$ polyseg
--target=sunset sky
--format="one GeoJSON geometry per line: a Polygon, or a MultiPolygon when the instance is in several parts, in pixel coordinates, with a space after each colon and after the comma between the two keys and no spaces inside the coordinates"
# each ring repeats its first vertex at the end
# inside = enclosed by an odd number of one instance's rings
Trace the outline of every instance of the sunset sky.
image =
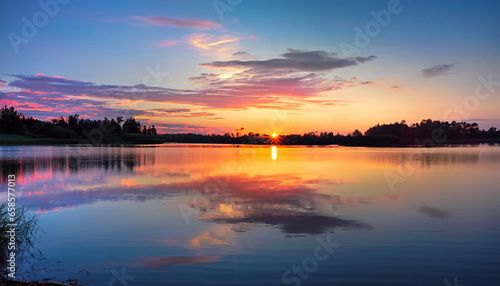
{"type": "Polygon", "coordinates": [[[242,132],[279,133],[287,134],[315,131],[351,132],[357,128],[364,132],[370,126],[404,120],[411,123],[426,119],[478,122],[481,128],[500,127],[500,16],[500,1],[261,1],[239,0],[189,1],[106,1],[54,0],[28,1],[0,0],[0,105],[14,105],[24,115],[46,120],[77,113],[84,118],[136,117],[142,124],[154,124],[160,132],[224,133],[245,128],[242,132]]]}

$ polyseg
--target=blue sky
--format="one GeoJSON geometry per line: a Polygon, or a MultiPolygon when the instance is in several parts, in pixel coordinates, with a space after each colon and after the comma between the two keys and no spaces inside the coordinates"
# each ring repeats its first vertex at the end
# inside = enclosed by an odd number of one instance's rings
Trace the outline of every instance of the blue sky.
{"type": "Polygon", "coordinates": [[[12,104],[27,115],[43,119],[75,113],[92,118],[113,117],[123,112],[147,123],[154,123],[166,132],[225,132],[242,127],[255,132],[271,128],[270,123],[277,113],[287,113],[281,132],[289,133],[326,130],[349,132],[356,128],[364,130],[377,123],[400,121],[417,122],[424,118],[440,120],[465,120],[476,119],[482,128],[493,126],[500,128],[500,93],[497,86],[487,98],[478,99],[479,104],[459,113],[446,111],[476,98],[475,91],[480,82],[479,77],[500,81],[499,1],[225,1],[64,1],[39,1],[58,11],[48,16],[37,1],[4,1],[0,3],[0,100],[2,104],[12,104]],[[356,27],[367,34],[366,27],[371,23],[379,26],[368,38],[368,45],[361,47],[355,45],[356,27]],[[47,20],[31,38],[23,36],[23,16],[31,23],[43,20],[43,12],[47,20]],[[384,27],[375,21],[374,13],[390,14],[390,19],[384,27]],[[341,48],[344,43],[357,48],[355,53],[345,54],[341,48]],[[12,44],[12,38],[25,37],[25,42],[12,44]],[[141,85],[141,98],[130,95],[141,85]],[[220,15],[215,6],[231,8],[220,15]],[[154,78],[150,70],[161,71],[161,77],[154,78]],[[390,13],[390,6],[397,7],[398,13],[390,13]]]}

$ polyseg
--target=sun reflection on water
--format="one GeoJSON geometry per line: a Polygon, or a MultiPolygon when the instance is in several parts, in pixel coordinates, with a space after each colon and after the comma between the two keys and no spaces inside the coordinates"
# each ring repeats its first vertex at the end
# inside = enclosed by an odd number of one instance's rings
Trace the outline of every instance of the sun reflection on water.
{"type": "Polygon", "coordinates": [[[277,147],[275,146],[271,146],[271,157],[273,161],[277,160],[277,147]]]}

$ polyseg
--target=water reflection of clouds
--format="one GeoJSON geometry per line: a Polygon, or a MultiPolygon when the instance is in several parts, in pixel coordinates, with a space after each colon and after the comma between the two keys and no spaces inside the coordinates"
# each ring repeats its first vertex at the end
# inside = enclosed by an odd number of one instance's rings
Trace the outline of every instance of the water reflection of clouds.
{"type": "Polygon", "coordinates": [[[418,208],[420,212],[427,215],[432,218],[438,218],[443,219],[448,217],[449,215],[450,214],[446,211],[438,208],[427,206],[421,206],[418,208]]]}
{"type": "MultiPolygon", "coordinates": [[[[52,211],[62,211],[75,206],[94,203],[98,201],[111,201],[126,200],[145,201],[185,195],[192,196],[195,188],[208,198],[209,206],[191,206],[201,210],[199,219],[234,225],[235,230],[243,231],[248,229],[241,224],[260,224],[275,225],[285,232],[294,234],[302,232],[311,234],[323,232],[326,228],[345,227],[362,227],[359,223],[322,214],[314,214],[320,206],[328,203],[352,205],[356,200],[318,193],[318,185],[330,185],[343,183],[338,181],[322,179],[303,179],[296,175],[285,174],[252,176],[245,174],[191,178],[185,173],[168,170],[159,170],[147,169],[148,163],[152,168],[154,160],[127,153],[118,153],[105,155],[99,154],[81,161],[70,156],[58,158],[35,157],[19,160],[17,165],[11,160],[3,161],[3,165],[8,165],[19,171],[21,182],[30,183],[24,192],[23,202],[41,213],[52,211]],[[216,193],[205,192],[205,187],[208,183],[216,181],[221,182],[230,182],[216,193]],[[141,174],[133,172],[136,167],[146,168],[141,174]],[[293,223],[308,224],[302,229],[294,227],[293,223]],[[128,174],[124,178],[123,171],[128,174]]],[[[205,236],[193,241],[192,246],[207,244],[216,244],[222,240],[205,236]]]]}
{"type": "MultiPolygon", "coordinates": [[[[188,177],[196,173],[203,173],[208,170],[202,167],[206,161],[206,154],[202,152],[203,158],[198,158],[193,154],[188,157],[172,148],[122,148],[102,147],[98,148],[92,147],[73,148],[63,147],[32,147],[31,152],[22,151],[22,149],[0,147],[1,183],[10,174],[16,174],[18,184],[25,184],[50,179],[57,174],[67,176],[91,170],[121,173],[144,173],[151,177],[188,177]],[[167,166],[168,170],[157,169],[152,173],[152,167],[159,164],[167,166]],[[166,149],[172,153],[161,153],[166,149]],[[188,164],[182,163],[182,159],[188,161],[188,164]],[[79,152],[85,155],[79,157],[79,152]]],[[[439,148],[420,151],[383,152],[386,150],[372,150],[358,149],[354,150],[341,148],[336,152],[332,152],[326,160],[341,162],[354,162],[368,164],[395,166],[412,162],[416,165],[426,166],[460,164],[474,164],[500,161],[500,155],[493,149],[485,149],[481,152],[475,152],[474,148],[467,149],[463,152],[453,152],[443,151],[439,148]]],[[[207,160],[217,159],[212,157],[207,160]]],[[[299,155],[296,159],[302,159],[299,155]]],[[[273,146],[275,151],[277,146],[273,146]]],[[[220,154],[211,154],[215,156],[220,154]]]]}
{"type": "Polygon", "coordinates": [[[348,203],[355,206],[357,202],[369,203],[370,199],[355,199],[343,198],[318,192],[318,184],[340,184],[336,181],[323,179],[305,180],[296,176],[288,175],[250,176],[246,174],[222,178],[207,178],[193,182],[185,183],[178,183],[177,187],[184,188],[190,186],[200,190],[207,200],[202,201],[198,204],[191,204],[191,207],[201,210],[199,218],[203,220],[210,220],[218,223],[237,224],[243,223],[272,225],[289,234],[318,234],[338,228],[360,228],[369,229],[367,225],[353,220],[338,218],[329,213],[320,213],[321,206],[348,203]],[[229,182],[227,186],[216,193],[203,191],[203,186],[207,185],[211,180],[220,181],[225,179],[229,182]]]}
{"type": "Polygon", "coordinates": [[[370,231],[371,227],[359,221],[324,215],[296,212],[290,211],[292,212],[270,213],[249,213],[247,216],[239,218],[226,218],[222,217],[212,219],[216,222],[221,223],[232,224],[245,223],[262,224],[276,226],[285,233],[294,235],[299,234],[311,234],[309,235],[319,234],[327,232],[331,232],[338,228],[345,229],[366,229],[370,231]]]}
{"type": "Polygon", "coordinates": [[[204,232],[199,235],[189,240],[189,247],[192,248],[200,248],[207,247],[215,245],[232,245],[232,243],[222,238],[215,237],[215,234],[211,232],[204,232]]]}
{"type": "MultiPolygon", "coordinates": [[[[170,197],[185,198],[190,207],[199,210],[199,219],[234,225],[241,224],[259,224],[274,225],[286,233],[293,234],[303,233],[312,234],[322,233],[328,229],[332,230],[336,228],[368,228],[362,224],[355,221],[333,217],[330,213],[321,213],[325,206],[329,209],[335,205],[356,205],[360,203],[371,203],[371,198],[352,198],[320,193],[318,189],[320,185],[334,185],[344,183],[333,180],[321,179],[303,179],[295,175],[284,174],[253,176],[246,174],[206,177],[177,182],[157,182],[150,184],[140,181],[145,179],[132,177],[119,179],[118,184],[107,184],[106,179],[116,182],[115,177],[108,177],[102,174],[95,174],[91,186],[86,178],[74,177],[72,182],[59,182],[52,184],[46,181],[36,186],[38,190],[36,195],[25,196],[23,201],[36,209],[40,213],[51,211],[61,211],[73,206],[94,203],[98,201],[113,201],[124,200],[143,201],[163,199],[170,197]],[[216,181],[222,182],[227,181],[227,185],[216,192],[203,188],[209,183],[216,181]],[[200,193],[207,199],[201,204],[193,203],[193,197],[200,193]]],[[[205,237],[204,242],[215,243],[216,239],[205,237]]],[[[243,230],[243,228],[236,225],[235,229],[243,230]]]]}
{"type": "MultiPolygon", "coordinates": [[[[259,173],[250,175],[246,173],[222,175],[214,171],[216,164],[206,166],[196,152],[184,159],[175,149],[169,148],[172,152],[167,154],[161,153],[162,148],[143,149],[125,148],[94,148],[91,155],[84,157],[74,156],[70,148],[65,151],[38,152],[22,153],[18,158],[10,155],[5,159],[0,159],[3,174],[15,173],[24,195],[23,202],[40,212],[55,211],[62,211],[75,206],[103,201],[133,200],[138,201],[159,200],[172,197],[199,211],[198,219],[230,225],[236,231],[248,231],[248,225],[272,225],[289,234],[305,233],[314,234],[337,228],[367,228],[362,223],[334,216],[333,209],[337,206],[346,205],[351,206],[373,203],[382,197],[358,197],[341,195],[335,192],[335,186],[353,182],[339,179],[311,178],[306,179],[295,173],[267,174],[265,168],[259,173]],[[228,182],[215,192],[205,190],[206,186],[212,182],[228,182]],[[200,194],[207,199],[202,202],[193,202],[192,198],[200,194]],[[305,229],[296,226],[300,225],[308,225],[305,229]],[[320,191],[328,189],[327,193],[320,191]]],[[[432,151],[419,154],[414,152],[389,153],[366,151],[359,153],[353,158],[351,152],[333,152],[329,161],[352,163],[353,159],[360,164],[378,164],[382,162],[396,165],[409,160],[421,161],[424,165],[465,163],[474,164],[482,160],[500,160],[500,156],[484,156],[480,153],[447,153],[437,149],[432,151]]],[[[432,217],[444,218],[447,214],[428,207],[420,207],[420,211],[432,217]]],[[[253,164],[264,164],[269,161],[269,148],[264,162],[257,159],[253,164]]],[[[227,159],[207,157],[209,161],[215,159],[227,163],[227,159]]],[[[208,155],[197,149],[199,153],[204,156],[208,155]]]]}

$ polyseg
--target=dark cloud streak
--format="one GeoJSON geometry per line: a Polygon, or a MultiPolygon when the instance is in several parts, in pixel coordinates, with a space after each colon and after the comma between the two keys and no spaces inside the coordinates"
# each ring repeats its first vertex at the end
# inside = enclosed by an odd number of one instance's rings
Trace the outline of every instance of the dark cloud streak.
{"type": "Polygon", "coordinates": [[[450,75],[455,74],[454,72],[450,72],[450,70],[455,66],[459,64],[457,63],[452,63],[454,64],[450,64],[434,65],[433,67],[425,69],[422,69],[421,74],[424,78],[428,78],[433,77],[444,75],[450,75]]]}
{"type": "Polygon", "coordinates": [[[193,28],[200,30],[209,30],[214,28],[218,28],[223,27],[219,24],[211,21],[196,19],[179,19],[163,17],[159,16],[151,17],[143,17],[135,16],[131,18],[147,23],[158,26],[182,27],[193,28]]]}
{"type": "Polygon", "coordinates": [[[337,57],[335,53],[328,53],[324,51],[307,51],[288,49],[288,52],[281,55],[284,58],[277,58],[266,60],[256,60],[244,61],[240,60],[222,61],[216,61],[209,63],[203,63],[200,65],[209,68],[234,68],[257,69],[269,70],[278,69],[291,69],[299,71],[324,71],[347,67],[356,65],[360,63],[365,63],[376,58],[377,57],[373,55],[366,57],[344,58],[337,57]]]}

